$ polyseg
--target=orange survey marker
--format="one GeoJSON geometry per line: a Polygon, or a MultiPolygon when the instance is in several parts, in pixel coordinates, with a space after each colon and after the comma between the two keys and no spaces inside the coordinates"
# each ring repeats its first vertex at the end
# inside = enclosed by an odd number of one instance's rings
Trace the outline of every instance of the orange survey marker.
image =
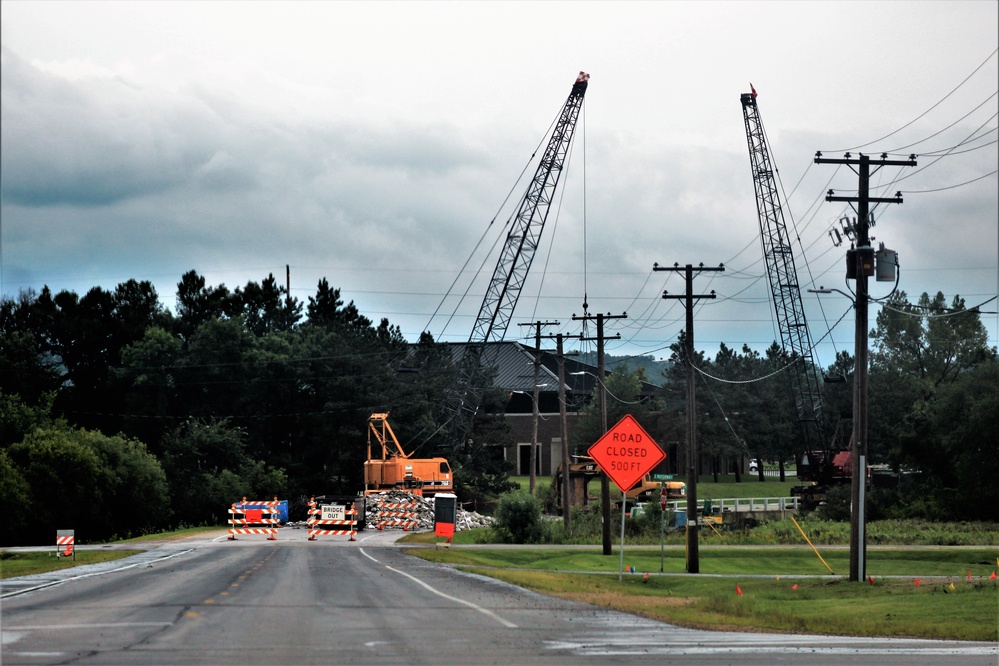
{"type": "Polygon", "coordinates": [[[349,536],[349,541],[356,541],[357,510],[352,504],[349,509],[342,505],[318,505],[313,497],[309,499],[309,517],[307,523],[309,527],[308,541],[315,541],[317,536],[349,536]],[[348,529],[323,529],[326,527],[339,527],[348,529]]]}
{"type": "Polygon", "coordinates": [[[230,515],[229,520],[228,540],[236,540],[236,535],[268,535],[266,540],[276,540],[277,526],[280,522],[279,513],[279,502],[276,497],[273,501],[259,502],[247,502],[245,496],[240,503],[233,503],[228,511],[230,515]],[[247,504],[252,504],[255,508],[247,508],[247,504]]]}

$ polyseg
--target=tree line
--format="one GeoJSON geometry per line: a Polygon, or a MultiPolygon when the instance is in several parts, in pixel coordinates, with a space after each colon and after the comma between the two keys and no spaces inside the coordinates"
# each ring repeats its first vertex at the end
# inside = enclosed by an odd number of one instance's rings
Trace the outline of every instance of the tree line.
{"type": "MultiPolygon", "coordinates": [[[[75,528],[82,541],[144,533],[169,526],[221,523],[234,499],[356,493],[361,487],[368,415],[390,411],[394,430],[409,451],[432,455],[440,403],[456,372],[449,349],[426,334],[411,345],[386,318],[374,324],[323,279],[305,303],[293,297],[272,277],[231,290],[190,271],[179,280],[175,313],[164,307],[151,283],[129,280],[108,291],[96,286],[81,297],[71,291],[30,291],[0,301],[0,500],[8,511],[3,543],[45,543],[55,525],[75,528]]],[[[996,497],[995,487],[981,474],[995,468],[997,366],[978,315],[957,298],[948,308],[941,295],[911,304],[899,293],[881,313],[872,337],[871,458],[923,473],[913,494],[901,489],[895,505],[926,514],[973,517],[980,503],[969,498],[996,497]]],[[[707,472],[724,472],[743,454],[775,460],[794,456],[796,419],[786,380],[772,370],[786,361],[776,344],[764,354],[722,346],[713,359],[700,354],[695,363],[711,375],[754,382],[725,384],[701,380],[698,430],[707,472]]],[[[643,369],[616,372],[609,377],[611,423],[631,411],[659,441],[682,441],[684,386],[681,333],[659,388],[649,395],[643,369]]],[[[510,436],[503,420],[503,393],[488,391],[473,430],[473,445],[449,452],[461,494],[486,496],[507,488],[509,467],[497,452],[510,436]]],[[[841,352],[829,373],[847,376],[839,392],[828,390],[826,404],[831,413],[848,406],[852,358],[841,352]]],[[[600,422],[590,407],[572,439],[593,442],[600,422]]]]}
{"type": "MultiPolygon", "coordinates": [[[[949,304],[943,294],[923,294],[913,304],[901,290],[884,301],[870,333],[868,460],[888,473],[869,495],[870,518],[921,518],[935,520],[993,520],[999,500],[999,447],[999,363],[977,308],[970,308],[956,295],[949,304]]],[[[738,351],[723,343],[714,357],[696,350],[693,365],[698,369],[696,399],[699,474],[741,473],[745,456],[782,463],[799,458],[804,447],[788,370],[792,360],[776,342],[761,354],[745,345],[738,351]]],[[[608,402],[609,425],[630,411],[661,442],[680,442],[680,460],[684,458],[686,386],[685,332],[681,332],[671,351],[659,391],[642,390],[643,368],[609,377],[605,385],[616,397],[608,402]]],[[[854,356],[841,350],[827,368],[810,369],[822,377],[825,438],[831,447],[848,448],[852,425],[854,356]]],[[[599,422],[593,407],[587,424],[582,427],[583,438],[598,436],[599,422]]],[[[848,487],[835,495],[848,515],[848,487]]]]}

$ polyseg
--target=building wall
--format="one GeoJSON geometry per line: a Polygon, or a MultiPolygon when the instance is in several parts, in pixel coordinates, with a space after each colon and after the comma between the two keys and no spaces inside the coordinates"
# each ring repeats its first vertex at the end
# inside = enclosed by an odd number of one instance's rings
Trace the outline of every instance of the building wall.
{"type": "MultiPolygon", "coordinates": [[[[540,469],[536,474],[551,477],[561,462],[561,431],[558,413],[541,413],[538,422],[538,434],[540,469]]],[[[533,414],[511,414],[507,413],[506,419],[511,428],[513,439],[505,448],[504,458],[515,465],[514,475],[529,475],[529,465],[521,465],[522,455],[529,455],[533,426],[533,414]]],[[[570,443],[573,441],[572,436],[574,422],[580,417],[574,413],[567,415],[570,443]]]]}

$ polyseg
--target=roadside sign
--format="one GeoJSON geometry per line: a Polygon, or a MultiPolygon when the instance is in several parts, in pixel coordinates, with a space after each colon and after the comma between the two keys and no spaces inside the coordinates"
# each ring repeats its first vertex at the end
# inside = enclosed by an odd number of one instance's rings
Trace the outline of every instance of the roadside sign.
{"type": "Polygon", "coordinates": [[[346,507],[343,505],[321,505],[321,519],[324,521],[344,521],[346,518],[346,507]]]}
{"type": "Polygon", "coordinates": [[[629,414],[623,418],[588,449],[588,453],[615,484],[625,493],[629,490],[661,461],[665,458],[665,453],[634,418],[629,414]]]}
{"type": "Polygon", "coordinates": [[[674,480],[674,474],[657,474],[653,473],[651,477],[653,481],[670,481],[674,480]]]}
{"type": "Polygon", "coordinates": [[[56,548],[57,556],[72,556],[75,561],[75,530],[57,530],[56,543],[56,548]]]}
{"type": "Polygon", "coordinates": [[[660,497],[660,505],[663,512],[667,509],[668,500],[667,489],[665,485],[663,485],[661,490],[660,497]]]}

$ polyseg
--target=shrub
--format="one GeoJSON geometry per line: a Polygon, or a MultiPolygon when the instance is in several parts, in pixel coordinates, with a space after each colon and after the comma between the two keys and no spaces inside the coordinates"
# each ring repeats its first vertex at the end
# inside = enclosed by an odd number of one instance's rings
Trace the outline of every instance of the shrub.
{"type": "Polygon", "coordinates": [[[501,496],[494,520],[493,527],[497,540],[501,543],[530,544],[543,542],[545,534],[545,526],[542,516],[541,504],[536,497],[525,491],[516,491],[501,496]]]}
{"type": "Polygon", "coordinates": [[[850,485],[829,486],[826,494],[826,498],[824,503],[820,505],[816,512],[816,516],[822,520],[837,521],[850,520],[851,510],[851,494],[852,490],[850,485]]]}
{"type": "MultiPolygon", "coordinates": [[[[658,540],[662,529],[663,511],[656,501],[643,504],[639,513],[634,513],[625,521],[626,536],[637,537],[642,537],[647,539],[658,540]]],[[[666,525],[670,522],[671,516],[666,514],[666,525]]],[[[621,518],[618,513],[617,518],[621,518]]]]}

